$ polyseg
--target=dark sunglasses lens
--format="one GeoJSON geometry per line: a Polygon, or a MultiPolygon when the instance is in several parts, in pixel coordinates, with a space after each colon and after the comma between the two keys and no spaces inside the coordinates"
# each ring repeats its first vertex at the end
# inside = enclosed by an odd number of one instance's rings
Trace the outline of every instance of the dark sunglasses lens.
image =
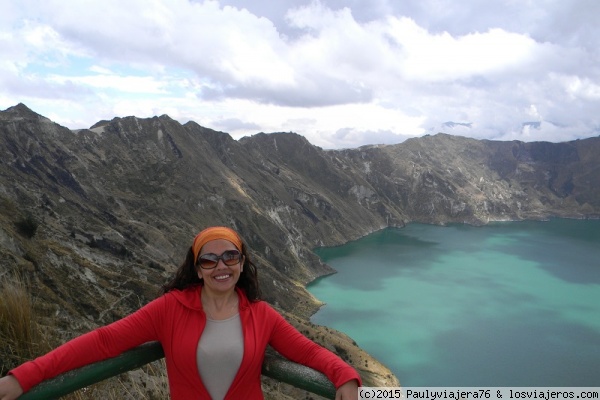
{"type": "Polygon", "coordinates": [[[224,263],[229,266],[236,264],[240,259],[240,255],[239,251],[235,250],[225,251],[221,256],[221,257],[224,263]]]}
{"type": "Polygon", "coordinates": [[[208,255],[204,255],[199,258],[198,263],[199,264],[201,268],[212,268],[217,264],[218,260],[218,258],[214,255],[210,254],[208,255]]]}

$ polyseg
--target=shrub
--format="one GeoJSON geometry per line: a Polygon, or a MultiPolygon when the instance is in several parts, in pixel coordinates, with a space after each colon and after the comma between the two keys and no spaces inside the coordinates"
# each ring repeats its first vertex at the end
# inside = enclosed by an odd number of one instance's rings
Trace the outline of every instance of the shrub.
{"type": "Polygon", "coordinates": [[[19,232],[25,236],[31,238],[35,235],[39,225],[39,222],[31,214],[27,214],[27,215],[19,220],[15,224],[19,232]]]}

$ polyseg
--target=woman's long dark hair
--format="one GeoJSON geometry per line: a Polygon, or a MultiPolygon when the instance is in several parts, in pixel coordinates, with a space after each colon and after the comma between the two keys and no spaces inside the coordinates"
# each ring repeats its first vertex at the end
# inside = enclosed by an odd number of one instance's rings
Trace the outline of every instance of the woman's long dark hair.
{"type": "MultiPolygon", "coordinates": [[[[203,284],[203,280],[199,279],[193,252],[191,246],[188,251],[185,259],[176,272],[174,278],[166,284],[162,286],[162,295],[174,289],[181,290],[193,285],[203,284]]],[[[257,301],[261,299],[261,295],[257,273],[257,268],[251,260],[248,253],[246,245],[243,242],[241,252],[244,257],[244,263],[243,268],[236,286],[243,290],[250,301],[257,301]]]]}

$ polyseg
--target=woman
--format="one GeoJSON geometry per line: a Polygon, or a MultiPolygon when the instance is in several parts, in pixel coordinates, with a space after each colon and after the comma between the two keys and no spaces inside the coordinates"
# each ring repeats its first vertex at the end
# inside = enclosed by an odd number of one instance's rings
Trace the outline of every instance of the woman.
{"type": "Polygon", "coordinates": [[[226,227],[211,227],[200,232],[195,238],[184,262],[177,271],[174,279],[163,287],[164,294],[132,314],[112,324],[102,327],[72,340],[45,355],[11,370],[8,375],[0,380],[0,400],[13,400],[40,382],[72,369],[114,356],[146,342],[158,340],[162,345],[165,355],[171,398],[175,400],[202,399],[263,399],[260,377],[265,350],[268,344],[288,359],[322,371],[336,386],[336,399],[356,399],[360,378],[356,371],[334,354],[306,338],[265,302],[261,301],[256,268],[249,258],[245,244],[236,232],[226,227]]]}

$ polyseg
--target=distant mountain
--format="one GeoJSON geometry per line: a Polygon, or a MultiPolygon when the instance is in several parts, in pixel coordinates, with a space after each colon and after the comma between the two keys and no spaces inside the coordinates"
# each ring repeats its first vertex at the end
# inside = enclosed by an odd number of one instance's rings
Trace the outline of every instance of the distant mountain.
{"type": "MultiPolygon", "coordinates": [[[[98,122],[90,128],[73,132],[19,104],[0,113],[0,241],[1,273],[21,273],[39,289],[36,294],[47,311],[65,329],[85,329],[117,319],[155,297],[159,287],[178,266],[198,229],[220,223],[236,227],[254,251],[266,300],[304,322],[320,305],[303,287],[315,278],[335,272],[312,253],[315,247],[341,244],[387,227],[401,227],[412,221],[437,224],[456,222],[478,225],[497,220],[543,219],[551,217],[594,218],[600,217],[600,137],[563,143],[486,141],[442,134],[406,140],[403,144],[340,150],[323,150],[295,133],[259,134],[236,141],[229,134],[208,129],[190,121],[183,125],[165,115],[146,119],[128,117],[98,122]],[[17,228],[25,220],[40,222],[32,239],[17,228]]],[[[371,360],[368,370],[374,373],[377,364],[371,360]]],[[[390,372],[381,366],[379,377],[390,372]]]]}
{"type": "Polygon", "coordinates": [[[531,121],[527,122],[523,122],[522,124],[522,127],[528,127],[536,129],[538,129],[541,127],[542,123],[541,121],[531,121]]]}
{"type": "Polygon", "coordinates": [[[455,122],[449,121],[442,124],[442,128],[448,128],[461,127],[472,128],[472,123],[470,122],[455,122]]]}

